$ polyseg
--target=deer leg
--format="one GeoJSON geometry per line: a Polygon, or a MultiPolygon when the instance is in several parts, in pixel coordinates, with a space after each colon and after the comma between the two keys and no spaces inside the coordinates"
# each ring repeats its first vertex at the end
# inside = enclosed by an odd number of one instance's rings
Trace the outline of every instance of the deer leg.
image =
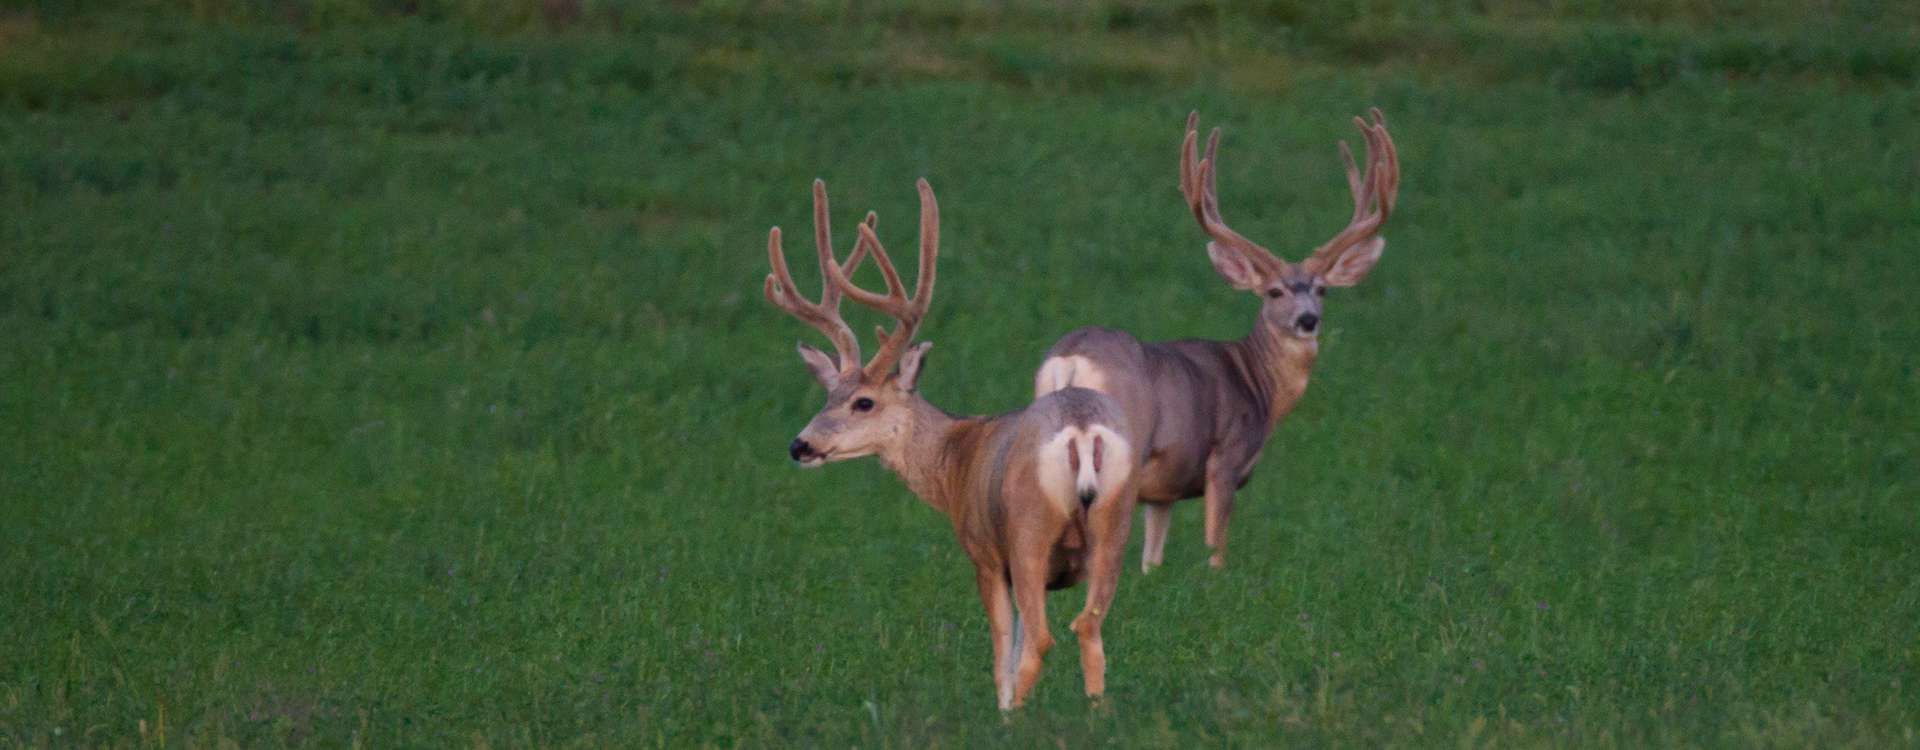
{"type": "Polygon", "coordinates": [[[1162,564],[1165,544],[1170,525],[1172,503],[1145,503],[1146,534],[1144,540],[1142,552],[1142,573],[1150,573],[1152,569],[1162,564]]]}
{"type": "Polygon", "coordinates": [[[1234,488],[1232,483],[1212,469],[1210,462],[1204,497],[1206,515],[1205,524],[1206,543],[1213,551],[1209,562],[1210,566],[1217,569],[1224,566],[1227,527],[1234,500],[1234,488]]]}
{"type": "Polygon", "coordinates": [[[1089,564],[1086,608],[1074,619],[1071,628],[1075,631],[1080,648],[1086,694],[1091,698],[1098,699],[1104,694],[1105,657],[1102,636],[1102,627],[1117,589],[1125,543],[1130,527],[1133,501],[1131,489],[1102,500],[1108,507],[1097,505],[1089,512],[1087,550],[1089,564]]]}
{"type": "Polygon", "coordinates": [[[1039,676],[1043,658],[1055,643],[1049,631],[1045,611],[1045,599],[1051,543],[1050,539],[1042,543],[1017,544],[1011,567],[1013,598],[1017,608],[1016,625],[1021,631],[1014,636],[1018,661],[1013,677],[1012,708],[1022,706],[1039,676]]]}
{"type": "Polygon", "coordinates": [[[1013,690],[1013,660],[1018,655],[1014,653],[1013,632],[1017,624],[1005,569],[977,567],[976,580],[990,625],[994,657],[993,672],[1000,710],[1010,710],[1013,690]]]}

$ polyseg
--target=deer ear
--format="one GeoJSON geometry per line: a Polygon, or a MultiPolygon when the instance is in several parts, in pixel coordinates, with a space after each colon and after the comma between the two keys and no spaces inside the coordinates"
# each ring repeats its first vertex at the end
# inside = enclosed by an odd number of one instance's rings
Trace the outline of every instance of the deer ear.
{"type": "Polygon", "coordinates": [[[1236,289],[1245,290],[1258,290],[1264,286],[1265,280],[1244,255],[1213,242],[1209,242],[1207,248],[1210,259],[1216,271],[1236,289]]]}
{"type": "Polygon", "coordinates": [[[896,384],[904,391],[913,391],[917,386],[917,381],[925,361],[925,357],[932,346],[932,342],[922,342],[911,347],[902,355],[895,380],[896,384]]]}
{"type": "Polygon", "coordinates": [[[1384,250],[1384,238],[1375,237],[1349,249],[1338,257],[1331,267],[1322,276],[1327,285],[1333,287],[1350,287],[1359,283],[1376,263],[1384,250]]]}
{"type": "Polygon", "coordinates": [[[796,347],[799,354],[817,381],[829,390],[833,388],[839,377],[838,365],[827,354],[803,343],[797,343],[796,347]]]}

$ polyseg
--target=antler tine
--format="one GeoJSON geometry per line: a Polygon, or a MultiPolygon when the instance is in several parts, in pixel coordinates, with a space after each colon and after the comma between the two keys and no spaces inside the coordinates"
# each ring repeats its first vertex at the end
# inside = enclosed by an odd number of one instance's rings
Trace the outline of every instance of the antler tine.
{"type": "Polygon", "coordinates": [[[921,178],[916,186],[920,196],[920,258],[915,290],[911,298],[907,295],[896,268],[870,225],[861,226],[860,246],[870,249],[887,285],[887,294],[877,294],[854,285],[848,275],[834,268],[831,272],[832,282],[857,302],[875,309],[895,319],[897,324],[891,333],[880,329],[881,347],[862,370],[869,381],[885,378],[904,353],[930,305],[936,278],[939,235],[939,221],[937,201],[929,183],[921,178]]]}
{"type": "MultiPolygon", "coordinates": [[[[1356,166],[1346,142],[1341,140],[1339,146],[1355,208],[1351,222],[1357,222],[1366,217],[1368,204],[1376,198],[1388,201],[1392,200],[1391,187],[1383,194],[1376,187],[1392,177],[1397,187],[1397,161],[1390,138],[1386,137],[1384,118],[1378,108],[1372,108],[1369,112],[1375,122],[1371,126],[1357,116],[1354,121],[1366,139],[1369,159],[1368,169],[1364,180],[1356,166]]],[[[1391,211],[1388,204],[1383,210],[1391,211]]]]}
{"type": "MultiPolygon", "coordinates": [[[[824,181],[816,178],[813,186],[815,201],[815,236],[819,259],[823,272],[823,284],[822,305],[828,306],[837,311],[842,294],[839,289],[826,278],[824,269],[830,266],[838,267],[842,265],[835,261],[831,243],[829,205],[824,181]]],[[[857,242],[844,267],[845,273],[852,274],[865,259],[866,248],[857,242]]],[[[877,227],[877,214],[870,210],[861,222],[870,227],[877,227]]]]}
{"type": "Polygon", "coordinates": [[[1341,253],[1377,235],[1391,213],[1397,194],[1399,175],[1397,153],[1386,128],[1384,117],[1376,107],[1369,112],[1373,120],[1371,124],[1358,117],[1353,118],[1356,126],[1361,130],[1367,146],[1367,166],[1364,177],[1359,171],[1345,142],[1339,144],[1349,186],[1355,205],[1349,225],[1314,252],[1309,262],[1319,269],[1327,268],[1341,253]]]}
{"type": "MultiPolygon", "coordinates": [[[[1197,111],[1192,111],[1189,116],[1181,149],[1179,187],[1190,209],[1197,205],[1196,196],[1200,191],[1194,182],[1196,175],[1194,156],[1196,152],[1198,131],[1197,129],[1198,117],[1197,111]]],[[[1196,211],[1195,219],[1204,222],[1204,215],[1196,211]]]]}
{"type": "MultiPolygon", "coordinates": [[[[835,262],[831,245],[831,233],[829,203],[823,178],[816,178],[812,184],[814,234],[817,248],[817,261],[822,269],[835,262]]],[[[828,281],[824,280],[820,305],[837,310],[837,303],[841,296],[838,289],[828,281]]]]}
{"type": "Polygon", "coordinates": [[[1237,252],[1268,269],[1284,264],[1265,249],[1228,227],[1219,213],[1217,190],[1217,154],[1221,133],[1220,128],[1214,128],[1210,133],[1204,157],[1195,163],[1198,146],[1198,111],[1190,113],[1181,152],[1181,189],[1190,209],[1205,232],[1218,243],[1237,252]]]}
{"type": "Polygon", "coordinates": [[[1397,198],[1397,192],[1400,176],[1397,155],[1397,147],[1388,135],[1384,116],[1379,108],[1370,108],[1370,114],[1374,121],[1374,129],[1377,133],[1383,147],[1385,172],[1381,198],[1383,205],[1383,213],[1390,213],[1394,202],[1397,198]]]}
{"type": "Polygon", "coordinates": [[[1356,165],[1346,141],[1342,140],[1338,146],[1344,165],[1352,199],[1355,205],[1354,210],[1350,223],[1362,219],[1368,202],[1366,198],[1368,190],[1356,165]]]}
{"type": "MultiPolygon", "coordinates": [[[[799,295],[784,257],[779,226],[773,227],[769,232],[768,253],[772,271],[764,282],[763,293],[770,302],[823,333],[835,347],[841,373],[860,367],[860,352],[856,337],[839,313],[841,293],[832,280],[833,274],[842,270],[832,257],[827,199],[824,182],[816,179],[813,186],[815,233],[824,286],[819,303],[810,302],[799,295]]],[[[864,245],[857,243],[846,264],[846,274],[858,268],[866,253],[864,245]]],[[[870,212],[861,226],[869,231],[875,225],[877,218],[870,212]]]]}

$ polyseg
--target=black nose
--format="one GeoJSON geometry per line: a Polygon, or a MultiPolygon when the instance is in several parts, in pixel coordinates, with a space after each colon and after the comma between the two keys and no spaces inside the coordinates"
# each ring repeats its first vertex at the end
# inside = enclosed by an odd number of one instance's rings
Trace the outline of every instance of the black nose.
{"type": "Polygon", "coordinates": [[[1300,316],[1297,320],[1297,325],[1304,331],[1311,332],[1315,330],[1320,319],[1317,314],[1307,313],[1300,316]]]}
{"type": "Polygon", "coordinates": [[[791,443],[789,447],[789,453],[791,458],[796,461],[802,460],[806,457],[812,455],[813,450],[809,443],[802,439],[796,438],[791,443]]]}

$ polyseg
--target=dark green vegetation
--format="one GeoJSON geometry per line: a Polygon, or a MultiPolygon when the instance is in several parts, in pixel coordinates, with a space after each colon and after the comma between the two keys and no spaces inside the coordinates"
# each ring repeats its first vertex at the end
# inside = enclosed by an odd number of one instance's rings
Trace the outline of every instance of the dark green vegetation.
{"type": "Polygon", "coordinates": [[[1913,744],[1920,727],[1920,344],[1920,37],[1910,4],[1567,4],[1565,15],[1368,8],[1329,18],[1279,2],[1253,12],[944,4],[889,15],[815,3],[775,14],[747,3],[661,13],[551,1],[491,15],[457,3],[207,3],[189,12],[40,2],[0,18],[0,744],[294,744],[887,745],[1048,744],[1913,744]],[[1058,648],[1029,708],[1004,726],[994,710],[986,626],[952,532],[871,460],[800,473],[782,451],[822,398],[791,349],[814,334],[760,300],[766,227],[782,223],[805,249],[809,178],[829,180],[842,233],[870,206],[898,256],[911,256],[914,177],[929,176],[943,200],[945,249],[925,393],[950,410],[985,413],[1021,405],[1044,347],[1073,325],[1109,323],[1152,337],[1241,335],[1256,303],[1217,280],[1174,188],[1180,124],[1189,108],[1227,129],[1221,190],[1229,222],[1281,251],[1302,252],[1341,226],[1349,210],[1333,144],[1369,104],[1388,112],[1406,173],[1385,259],[1363,286],[1333,294],[1317,380],[1242,497],[1226,571],[1205,570],[1197,502],[1178,510],[1166,569],[1125,577],[1108,630],[1110,705],[1087,708],[1066,623],[1080,592],[1051,598],[1058,648]]]}

